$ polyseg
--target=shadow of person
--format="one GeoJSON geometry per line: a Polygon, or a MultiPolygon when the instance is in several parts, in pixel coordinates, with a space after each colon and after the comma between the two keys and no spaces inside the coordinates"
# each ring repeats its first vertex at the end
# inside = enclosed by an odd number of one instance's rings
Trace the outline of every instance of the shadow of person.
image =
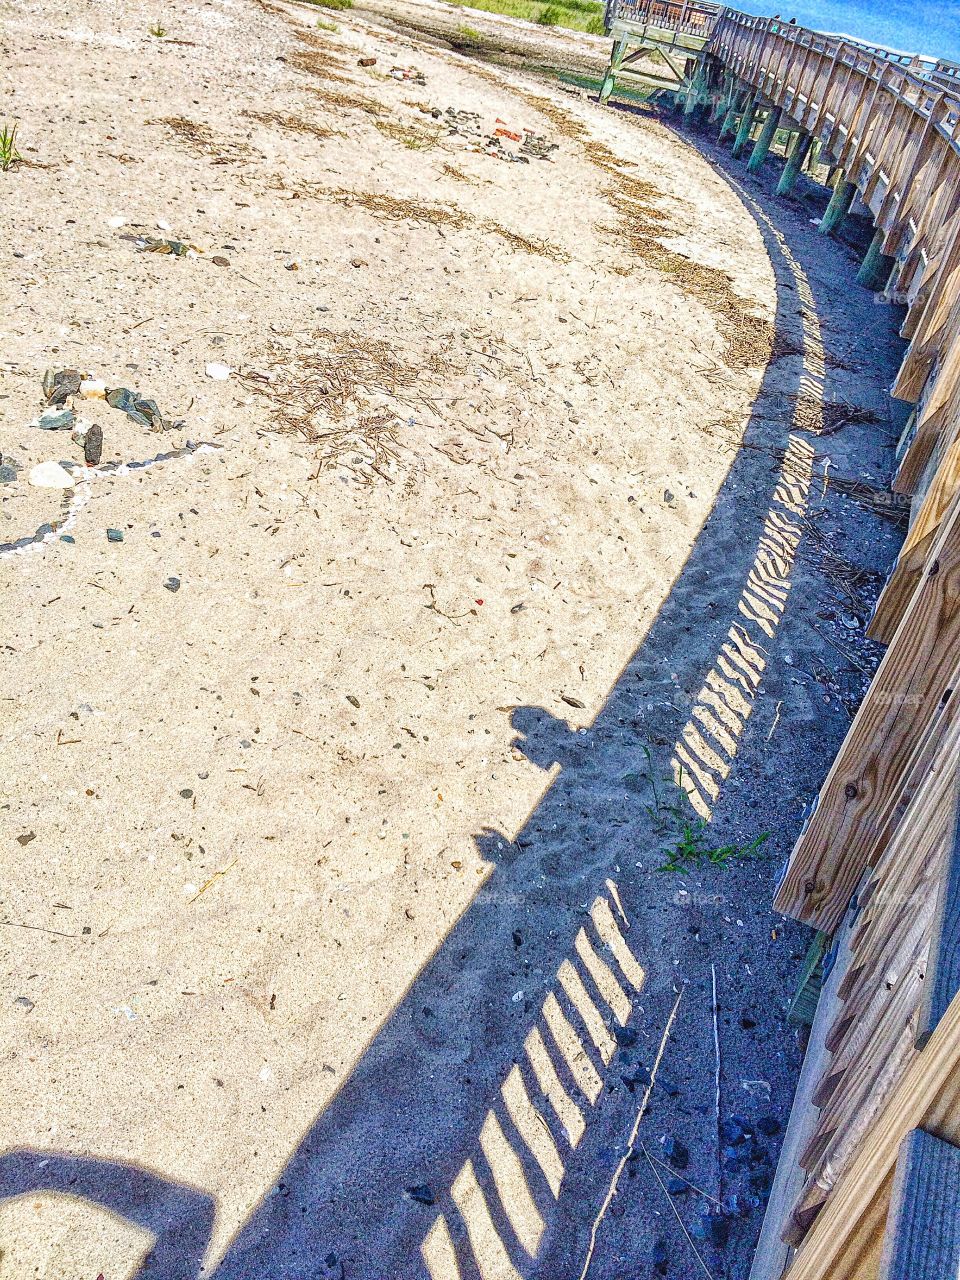
{"type": "Polygon", "coordinates": [[[200,1275],[214,1226],[216,1203],[211,1196],[189,1185],[173,1182],[139,1166],[90,1157],[20,1148],[0,1154],[0,1202],[43,1192],[54,1193],[95,1204],[153,1234],[154,1241],[136,1273],[133,1280],[195,1280],[200,1275]]]}

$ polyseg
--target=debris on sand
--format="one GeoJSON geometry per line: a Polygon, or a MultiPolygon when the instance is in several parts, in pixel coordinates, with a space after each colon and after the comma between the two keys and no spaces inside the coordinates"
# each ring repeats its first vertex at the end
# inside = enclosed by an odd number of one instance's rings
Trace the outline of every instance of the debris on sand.
{"type": "Polygon", "coordinates": [[[74,486],[75,481],[71,473],[57,461],[47,461],[38,464],[31,469],[28,476],[28,480],[31,485],[37,487],[62,488],[70,488],[74,486]]]}
{"type": "Polygon", "coordinates": [[[67,408],[51,408],[43,411],[38,417],[27,424],[28,427],[36,428],[41,430],[54,431],[70,430],[76,421],[76,415],[73,409],[67,408]]]}
{"type": "Polygon", "coordinates": [[[177,257],[191,257],[196,256],[203,252],[198,246],[174,239],[158,238],[142,235],[135,237],[131,237],[134,241],[138,251],[171,255],[177,257]]]}
{"type": "Polygon", "coordinates": [[[165,422],[155,401],[143,398],[136,392],[124,386],[106,390],[105,400],[112,407],[119,409],[139,425],[156,430],[163,430],[165,422]]]}
{"type": "Polygon", "coordinates": [[[51,406],[63,405],[69,397],[78,393],[80,389],[83,377],[79,370],[72,369],[54,370],[49,368],[45,373],[43,379],[43,388],[46,398],[46,403],[51,406]]]}

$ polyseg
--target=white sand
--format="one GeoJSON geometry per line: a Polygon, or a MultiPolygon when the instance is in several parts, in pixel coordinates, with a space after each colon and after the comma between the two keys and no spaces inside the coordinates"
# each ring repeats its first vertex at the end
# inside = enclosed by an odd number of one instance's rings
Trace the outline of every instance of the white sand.
{"type": "MultiPolygon", "coordinates": [[[[761,371],[725,370],[715,315],[643,264],[621,276],[606,175],[498,77],[346,20],[321,37],[354,84],[331,84],[293,67],[294,24],[312,25],[317,11],[266,12],[245,0],[100,5],[68,0],[55,9],[15,2],[4,18],[5,108],[18,119],[26,166],[0,176],[4,240],[1,450],[23,473],[4,487],[0,540],[10,545],[74,503],[73,537],[2,558],[5,629],[2,888],[4,991],[0,1145],[131,1162],[217,1199],[208,1264],[214,1263],[490,871],[473,841],[487,827],[513,835],[550,781],[512,747],[509,708],[534,703],[575,725],[589,725],[681,569],[731,458],[703,426],[745,419],[761,371]],[[279,334],[295,349],[320,328],[382,340],[421,375],[398,399],[361,390],[344,421],[387,408],[397,421],[398,460],[388,478],[317,466],[317,446],[275,431],[269,402],[238,382],[204,376],[210,361],[249,371],[279,334]],[[104,463],[141,461],[197,441],[218,446],[127,474],[95,473],[73,494],[26,484],[35,462],[82,457],[68,435],[31,430],[45,367],[75,367],[153,399],[185,427],[154,434],[97,401],[77,408],[104,428],[104,463]],[[475,111],[556,138],[555,162],[512,165],[465,151],[457,138],[414,150],[377,130],[373,115],[320,102],[311,87],[365,95],[388,108],[386,120],[424,130],[432,122],[408,102],[475,111]],[[298,182],[447,203],[471,216],[462,229],[399,221],[292,190],[298,182]],[[140,229],[200,245],[196,259],[139,254],[122,235],[140,229]],[[168,116],[204,123],[228,164],[192,151],[157,121],[168,116]],[[246,118],[244,110],[289,113],[344,132],[326,141],[246,118]],[[480,224],[487,219],[560,248],[565,262],[516,249],[480,224]],[[377,76],[396,62],[423,70],[426,88],[377,76]],[[147,34],[159,18],[169,39],[147,34]]],[[[632,125],[557,94],[555,99],[658,188],[684,253],[730,270],[735,290],[771,317],[773,279],[753,220],[706,164],[653,122],[632,125]]],[[[87,1203],[39,1194],[0,1204],[0,1276],[131,1276],[150,1235],[87,1203]]]]}

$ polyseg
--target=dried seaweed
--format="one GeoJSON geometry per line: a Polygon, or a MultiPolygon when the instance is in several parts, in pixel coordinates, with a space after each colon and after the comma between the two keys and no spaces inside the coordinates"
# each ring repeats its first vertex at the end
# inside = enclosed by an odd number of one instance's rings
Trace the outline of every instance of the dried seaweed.
{"type": "Polygon", "coordinates": [[[479,181],[475,178],[465,173],[457,167],[445,163],[440,167],[443,174],[455,180],[471,185],[476,186],[480,185],[479,181]]]}
{"type": "Polygon", "coordinates": [[[378,101],[360,95],[348,94],[332,88],[309,85],[308,90],[328,106],[348,110],[359,110],[376,117],[384,116],[389,114],[389,109],[378,101]]]}
{"type": "MultiPolygon", "coordinates": [[[[237,377],[250,390],[270,401],[273,428],[280,433],[294,435],[316,447],[319,469],[342,465],[367,484],[377,477],[391,482],[403,449],[396,433],[403,427],[398,413],[388,406],[370,407],[370,395],[393,400],[419,380],[421,368],[403,361],[388,343],[354,331],[338,332],[321,328],[308,336],[283,334],[255,357],[253,365],[237,377]]],[[[426,366],[437,369],[436,356],[426,366]]]]}
{"type": "Polygon", "coordinates": [[[501,239],[512,248],[561,263],[569,261],[569,255],[559,246],[549,241],[527,236],[512,230],[489,218],[478,219],[456,206],[393,196],[388,193],[355,191],[342,188],[326,188],[320,184],[304,181],[293,184],[278,176],[272,184],[281,189],[298,190],[302,195],[331,199],[347,208],[359,205],[375,216],[389,220],[407,220],[437,227],[447,226],[455,230],[473,228],[501,239]]]}
{"type": "Polygon", "coordinates": [[[146,123],[163,125],[171,132],[175,139],[199,155],[209,155],[214,157],[216,163],[233,163],[247,158],[253,154],[252,149],[242,142],[221,140],[217,137],[209,126],[201,122],[191,121],[183,117],[162,117],[146,123]]]}
{"type": "MultiPolygon", "coordinates": [[[[724,343],[724,360],[730,368],[751,368],[767,364],[773,350],[776,329],[770,321],[755,314],[749,302],[736,293],[725,271],[697,262],[664,244],[658,237],[670,233],[666,214],[654,201],[664,196],[654,185],[626,171],[630,165],[603,143],[591,138],[585,125],[551,100],[535,95],[524,94],[525,101],[549,119],[558,132],[581,143],[590,161],[613,179],[603,191],[619,218],[614,233],[632,255],[674,281],[689,296],[695,297],[716,316],[724,343]]],[[[622,264],[615,273],[625,274],[622,264]]]]}
{"type": "Polygon", "coordinates": [[[346,69],[343,62],[321,49],[311,47],[297,50],[288,56],[287,63],[297,69],[327,82],[351,85],[356,83],[353,77],[342,74],[346,69]]]}
{"type": "Polygon", "coordinates": [[[270,111],[260,112],[244,110],[241,114],[246,118],[265,124],[271,124],[286,131],[310,135],[320,139],[345,136],[343,132],[325,127],[314,122],[305,120],[293,114],[270,111]]]}
{"type": "Polygon", "coordinates": [[[375,127],[386,137],[401,144],[409,149],[416,150],[428,150],[438,145],[444,130],[439,126],[428,130],[422,129],[388,120],[379,119],[374,121],[375,127]]]}

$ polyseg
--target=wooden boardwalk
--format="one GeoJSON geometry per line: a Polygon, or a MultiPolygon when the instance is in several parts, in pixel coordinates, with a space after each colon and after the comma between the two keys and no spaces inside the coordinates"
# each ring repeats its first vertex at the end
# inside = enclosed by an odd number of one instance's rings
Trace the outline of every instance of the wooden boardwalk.
{"type": "Polygon", "coordinates": [[[666,43],[671,24],[690,45],[674,90],[678,107],[715,124],[755,173],[763,167],[778,130],[793,134],[776,191],[788,195],[812,153],[829,163],[832,189],[819,228],[834,233],[853,206],[872,217],[876,232],[857,279],[884,301],[906,306],[902,334],[910,341],[891,393],[914,406],[899,446],[892,490],[911,499],[910,530],[871,620],[870,634],[889,648],[816,800],[776,894],[775,908],[816,928],[828,947],[827,980],[812,1027],[808,1055],[750,1280],[866,1280],[960,1275],[960,837],[957,825],[960,748],[960,70],[956,63],[906,54],[730,9],[662,2],[620,6],[610,16],[613,52],[602,98],[610,95],[618,76],[641,64],[637,50],[666,43]]]}

